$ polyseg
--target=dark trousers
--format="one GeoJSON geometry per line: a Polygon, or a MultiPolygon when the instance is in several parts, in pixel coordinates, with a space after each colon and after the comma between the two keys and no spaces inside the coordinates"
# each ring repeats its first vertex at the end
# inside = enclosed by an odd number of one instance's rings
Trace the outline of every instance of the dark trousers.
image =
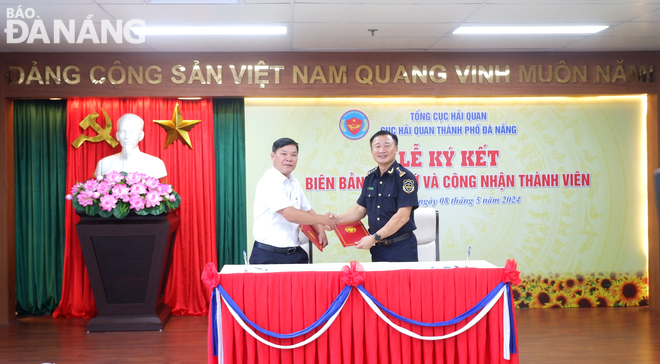
{"type": "Polygon", "coordinates": [[[373,262],[418,262],[417,241],[415,235],[405,240],[386,246],[378,244],[374,245],[370,250],[373,262]]]}
{"type": "Polygon", "coordinates": [[[274,252],[260,248],[255,245],[253,248],[249,261],[250,264],[306,264],[310,261],[307,254],[301,247],[297,247],[290,255],[288,252],[274,252]]]}

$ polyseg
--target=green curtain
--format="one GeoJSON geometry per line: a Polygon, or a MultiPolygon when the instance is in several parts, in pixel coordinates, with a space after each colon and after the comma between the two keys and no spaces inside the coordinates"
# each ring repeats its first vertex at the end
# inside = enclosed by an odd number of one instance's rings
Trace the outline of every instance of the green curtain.
{"type": "Polygon", "coordinates": [[[245,116],[243,99],[213,99],[217,195],[216,199],[217,242],[217,257],[219,270],[225,264],[243,264],[243,252],[246,248],[247,236],[246,212],[245,137],[245,116]]]}
{"type": "Polygon", "coordinates": [[[64,215],[66,187],[66,101],[34,100],[16,100],[14,106],[15,180],[16,253],[16,285],[17,311],[19,315],[30,315],[37,316],[51,313],[57,308],[61,296],[65,232],[64,215]]]}

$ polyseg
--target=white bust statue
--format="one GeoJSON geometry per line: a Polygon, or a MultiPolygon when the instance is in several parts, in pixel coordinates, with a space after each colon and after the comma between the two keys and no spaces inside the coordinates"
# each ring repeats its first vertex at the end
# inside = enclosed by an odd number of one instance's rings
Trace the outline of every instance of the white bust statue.
{"type": "Polygon", "coordinates": [[[99,179],[106,174],[113,171],[122,172],[139,172],[157,178],[164,178],[167,174],[166,167],[162,160],[154,156],[149,155],[140,151],[138,144],[144,137],[144,120],[135,114],[127,113],[118,119],[116,138],[122,146],[122,152],[101,159],[97,164],[95,172],[96,179],[99,179]]]}

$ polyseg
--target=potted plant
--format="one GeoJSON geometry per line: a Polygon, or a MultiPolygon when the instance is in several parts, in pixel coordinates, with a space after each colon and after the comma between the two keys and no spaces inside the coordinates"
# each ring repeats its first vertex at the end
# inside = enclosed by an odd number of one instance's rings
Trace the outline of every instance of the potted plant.
{"type": "Polygon", "coordinates": [[[72,202],[74,208],[81,219],[76,226],[98,313],[86,326],[89,331],[162,330],[171,315],[171,309],[163,301],[176,233],[180,220],[176,212],[181,202],[181,198],[171,185],[162,183],[157,179],[138,172],[118,172],[114,171],[104,176],[75,184],[66,198],[72,202]]]}

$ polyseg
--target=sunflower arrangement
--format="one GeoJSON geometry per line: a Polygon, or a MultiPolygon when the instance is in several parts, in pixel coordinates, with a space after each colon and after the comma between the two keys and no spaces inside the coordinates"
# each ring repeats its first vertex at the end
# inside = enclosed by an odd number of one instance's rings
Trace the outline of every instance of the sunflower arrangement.
{"type": "Polygon", "coordinates": [[[628,306],[647,306],[648,293],[647,278],[643,272],[633,273],[592,273],[586,274],[564,275],[558,273],[521,275],[523,282],[516,287],[512,287],[513,300],[517,308],[548,308],[571,307],[605,307],[628,306]]]}

